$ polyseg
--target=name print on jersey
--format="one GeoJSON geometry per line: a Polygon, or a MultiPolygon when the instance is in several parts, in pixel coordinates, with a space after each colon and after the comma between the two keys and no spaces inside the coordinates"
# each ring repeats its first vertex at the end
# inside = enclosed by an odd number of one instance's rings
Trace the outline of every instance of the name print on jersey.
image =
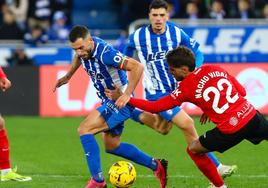
{"type": "Polygon", "coordinates": [[[204,88],[206,83],[210,80],[210,78],[220,77],[227,78],[227,74],[223,72],[215,71],[211,72],[210,72],[206,75],[202,77],[199,81],[198,86],[197,84],[197,89],[195,91],[195,97],[196,99],[201,98],[202,98],[203,88],[204,88]]]}

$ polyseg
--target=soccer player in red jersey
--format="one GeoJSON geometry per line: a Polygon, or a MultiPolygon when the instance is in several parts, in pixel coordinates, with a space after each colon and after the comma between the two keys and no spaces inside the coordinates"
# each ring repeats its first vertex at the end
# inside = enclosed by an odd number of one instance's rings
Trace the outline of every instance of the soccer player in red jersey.
{"type": "MultiPolygon", "coordinates": [[[[195,69],[195,58],[193,53],[187,47],[179,47],[167,53],[167,60],[171,74],[179,81],[181,81],[177,89],[173,91],[170,95],[163,97],[156,101],[148,101],[140,99],[131,98],[129,104],[149,112],[155,113],[179,106],[184,102],[190,102],[201,108],[204,113],[201,117],[200,121],[203,125],[208,119],[216,124],[216,128],[208,131],[190,144],[187,149],[191,157],[201,155],[208,152],[214,151],[223,152],[238,144],[245,139],[255,144],[259,144],[262,140],[266,140],[268,137],[268,122],[245,98],[246,92],[242,85],[232,76],[225,70],[217,66],[208,65],[204,65],[197,69],[195,69]]],[[[218,185],[213,184],[217,187],[218,185]]]]}
{"type": "MultiPolygon", "coordinates": [[[[9,144],[8,139],[5,128],[4,127],[4,120],[0,113],[0,165],[1,177],[1,181],[7,181],[11,180],[16,181],[30,181],[31,179],[31,177],[25,176],[19,175],[21,174],[16,173],[16,169],[11,169],[9,153],[9,144]]],[[[0,88],[3,92],[5,91],[11,87],[11,83],[7,78],[1,67],[0,68],[0,88]]]]}

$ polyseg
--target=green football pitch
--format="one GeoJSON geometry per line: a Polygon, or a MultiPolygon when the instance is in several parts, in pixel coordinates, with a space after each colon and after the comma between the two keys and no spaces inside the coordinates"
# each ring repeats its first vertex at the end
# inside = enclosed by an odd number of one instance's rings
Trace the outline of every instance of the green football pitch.
{"type": "MultiPolygon", "coordinates": [[[[51,118],[29,117],[11,117],[5,117],[7,130],[11,147],[11,156],[12,166],[18,165],[18,171],[23,174],[32,176],[33,181],[20,183],[16,182],[0,182],[0,188],[83,188],[88,180],[89,175],[77,132],[77,127],[83,118],[51,118]]],[[[168,135],[163,136],[146,127],[129,120],[126,124],[124,132],[122,136],[122,141],[134,144],[151,155],[157,158],[165,158],[169,160],[168,177],[168,188],[204,188],[208,186],[208,181],[197,169],[186,153],[186,144],[182,135],[178,128],[174,127],[168,135]]],[[[234,164],[238,165],[238,172],[231,177],[226,179],[227,185],[232,188],[268,188],[268,145],[266,141],[257,146],[245,141],[223,154],[216,153],[216,156],[225,164],[234,164]]],[[[151,171],[134,163],[137,171],[137,179],[132,188],[158,188],[159,184],[151,171]]],[[[101,158],[104,175],[108,180],[108,171],[110,166],[115,162],[123,159],[104,152],[102,143],[98,134],[98,141],[101,148],[101,158]]],[[[211,128],[212,125],[200,126],[196,117],[196,126],[200,134],[211,128]]],[[[111,183],[107,186],[112,188],[111,183]]]]}

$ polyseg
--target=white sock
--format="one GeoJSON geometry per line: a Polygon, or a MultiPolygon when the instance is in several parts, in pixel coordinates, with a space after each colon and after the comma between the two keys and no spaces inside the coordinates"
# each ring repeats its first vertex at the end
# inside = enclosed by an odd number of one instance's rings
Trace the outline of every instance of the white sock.
{"type": "Polygon", "coordinates": [[[3,169],[1,170],[1,174],[2,176],[5,175],[11,171],[11,168],[7,168],[9,169],[3,169]]]}
{"type": "Polygon", "coordinates": [[[221,162],[217,167],[217,171],[219,169],[223,166],[221,162]]]}

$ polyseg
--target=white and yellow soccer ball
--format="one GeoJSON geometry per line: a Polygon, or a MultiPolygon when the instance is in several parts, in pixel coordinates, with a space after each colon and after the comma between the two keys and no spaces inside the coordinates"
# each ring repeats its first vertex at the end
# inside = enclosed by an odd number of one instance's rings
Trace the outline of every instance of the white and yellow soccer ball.
{"type": "Polygon", "coordinates": [[[124,161],[118,161],[111,166],[109,172],[109,179],[112,185],[113,185],[118,188],[129,188],[135,182],[136,178],[136,172],[135,168],[130,162],[124,161]]]}

